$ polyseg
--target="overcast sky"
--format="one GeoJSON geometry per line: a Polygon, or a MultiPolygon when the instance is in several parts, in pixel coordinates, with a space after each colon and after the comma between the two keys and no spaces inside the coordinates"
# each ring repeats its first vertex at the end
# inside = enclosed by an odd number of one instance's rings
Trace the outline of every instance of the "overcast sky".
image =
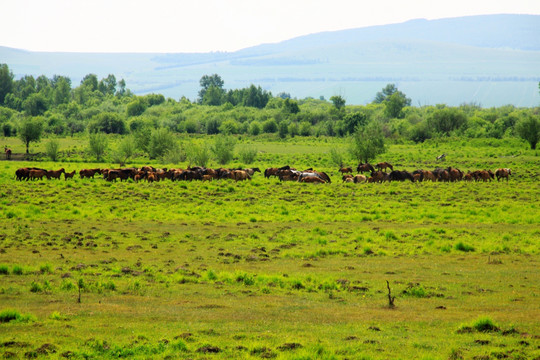
{"type": "Polygon", "coordinates": [[[0,26],[0,46],[5,46],[36,51],[100,52],[193,52],[232,51],[264,43],[278,42],[302,35],[320,32],[394,23],[418,18],[435,19],[470,15],[507,13],[540,15],[540,0],[454,0],[450,1],[430,0],[325,0],[198,0],[0,0],[1,17],[0,26]]]}

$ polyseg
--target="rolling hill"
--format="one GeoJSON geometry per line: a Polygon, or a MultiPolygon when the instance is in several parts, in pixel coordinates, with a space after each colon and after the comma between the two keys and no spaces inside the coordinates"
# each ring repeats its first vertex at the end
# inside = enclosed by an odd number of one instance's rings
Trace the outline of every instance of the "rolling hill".
{"type": "Polygon", "coordinates": [[[182,95],[195,100],[199,87],[199,80],[203,75],[217,73],[223,78],[227,89],[246,87],[253,83],[275,93],[286,92],[297,98],[343,95],[349,104],[362,104],[370,102],[378,91],[388,83],[394,83],[412,99],[414,105],[445,103],[451,105],[474,102],[486,107],[510,104],[527,107],[539,105],[540,55],[540,15],[486,15],[434,20],[413,20],[403,23],[313,34],[273,44],[264,44],[234,52],[157,54],[153,53],[56,53],[36,52],[0,47],[0,63],[7,63],[17,77],[27,74],[51,76],[55,74],[70,76],[74,84],[78,84],[84,75],[95,72],[100,78],[112,73],[118,78],[124,78],[129,88],[138,94],[154,92],[178,99],[182,95]]]}

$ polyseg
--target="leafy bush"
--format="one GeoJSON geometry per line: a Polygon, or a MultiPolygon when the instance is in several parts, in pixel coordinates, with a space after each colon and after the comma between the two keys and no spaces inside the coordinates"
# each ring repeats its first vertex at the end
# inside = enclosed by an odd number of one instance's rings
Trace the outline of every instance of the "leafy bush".
{"type": "Polygon", "coordinates": [[[217,136],[215,140],[214,146],[212,147],[212,151],[214,154],[216,159],[219,164],[224,165],[230,162],[233,158],[234,147],[236,142],[234,138],[225,136],[217,136]]]}
{"type": "Polygon", "coordinates": [[[187,158],[191,165],[206,167],[210,159],[210,155],[208,147],[204,143],[203,145],[199,145],[192,143],[186,147],[186,152],[187,158]]]}
{"type": "Polygon", "coordinates": [[[52,139],[47,142],[45,146],[47,156],[52,160],[50,161],[56,162],[58,158],[59,148],[59,143],[56,139],[52,139]]]}
{"type": "Polygon", "coordinates": [[[9,269],[7,265],[2,265],[4,264],[0,265],[0,274],[3,275],[9,275],[9,269]]]}
{"type": "Polygon", "coordinates": [[[160,128],[152,131],[148,147],[148,152],[151,159],[155,159],[163,156],[177,145],[173,134],[168,130],[164,128],[160,128]]]}
{"type": "Polygon", "coordinates": [[[240,161],[245,164],[251,164],[254,162],[256,158],[258,153],[257,149],[245,147],[244,147],[240,149],[238,153],[240,161]]]}
{"type": "Polygon", "coordinates": [[[492,320],[486,317],[482,318],[480,318],[473,323],[472,326],[476,331],[483,332],[498,332],[500,329],[492,320]]]}
{"type": "Polygon", "coordinates": [[[23,275],[24,273],[24,271],[22,267],[18,265],[14,265],[12,269],[12,273],[15,275],[23,275]]]}
{"type": "Polygon", "coordinates": [[[5,309],[7,310],[2,310],[0,313],[0,323],[6,323],[14,321],[15,322],[29,322],[34,320],[33,316],[29,314],[22,314],[18,311],[13,309],[5,309]]]}
{"type": "Polygon", "coordinates": [[[466,252],[472,252],[475,250],[474,247],[471,246],[464,243],[460,241],[461,242],[456,243],[454,247],[456,250],[466,252]]]}

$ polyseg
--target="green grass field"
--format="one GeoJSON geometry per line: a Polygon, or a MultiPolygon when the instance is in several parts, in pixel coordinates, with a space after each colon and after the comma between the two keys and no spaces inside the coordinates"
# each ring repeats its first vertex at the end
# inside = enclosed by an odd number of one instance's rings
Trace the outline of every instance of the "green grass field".
{"type": "MultiPolygon", "coordinates": [[[[540,355],[540,202],[540,162],[537,154],[518,141],[496,140],[429,142],[418,145],[392,145],[379,161],[388,160],[400,169],[435,168],[437,154],[448,153],[445,165],[467,170],[510,167],[514,173],[509,182],[343,184],[327,153],[332,148],[346,149],[340,140],[297,138],[295,142],[249,141],[260,153],[254,166],[262,168],[289,164],[301,168],[312,166],[331,174],[332,184],[302,184],[266,179],[258,172],[251,182],[214,181],[210,182],[108,183],[101,179],[19,182],[14,179],[15,169],[26,166],[71,170],[118,165],[75,162],[65,157],[60,163],[0,161],[0,358],[100,358],[234,359],[538,359],[540,355]],[[396,306],[388,307],[387,280],[396,306]]],[[[146,159],[135,159],[133,166],[149,163],[146,159]]],[[[84,148],[73,139],[69,146],[84,148]]]]}

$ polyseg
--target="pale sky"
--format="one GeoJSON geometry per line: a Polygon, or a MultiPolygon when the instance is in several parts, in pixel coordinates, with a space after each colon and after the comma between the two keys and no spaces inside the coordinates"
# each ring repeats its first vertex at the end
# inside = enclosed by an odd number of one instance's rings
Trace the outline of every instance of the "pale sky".
{"type": "Polygon", "coordinates": [[[335,0],[273,0],[269,1],[243,0],[31,0],[0,0],[2,15],[0,23],[0,46],[4,46],[35,51],[104,52],[190,52],[233,51],[265,43],[273,43],[313,33],[395,23],[420,18],[430,19],[487,14],[531,14],[540,15],[540,0],[335,0]]]}

